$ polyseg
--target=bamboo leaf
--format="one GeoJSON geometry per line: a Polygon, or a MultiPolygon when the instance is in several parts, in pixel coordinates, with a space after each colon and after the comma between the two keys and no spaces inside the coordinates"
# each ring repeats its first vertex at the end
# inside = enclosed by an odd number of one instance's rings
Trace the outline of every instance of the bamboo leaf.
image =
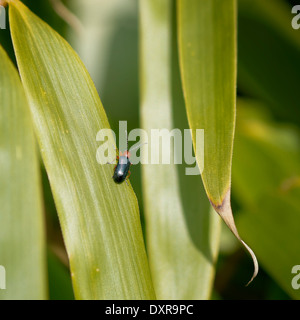
{"type": "Polygon", "coordinates": [[[214,0],[210,1],[200,0],[178,0],[179,48],[182,79],[187,112],[190,127],[193,131],[193,142],[199,167],[204,169],[202,176],[207,195],[213,206],[237,238],[241,242],[251,255],[254,263],[254,272],[250,282],[256,275],[258,271],[258,265],[255,255],[249,246],[240,238],[234,222],[230,201],[231,170],[235,124],[236,86],[236,0],[214,0]],[[201,145],[197,146],[195,129],[205,129],[204,162],[202,164],[201,145]]]}
{"type": "Polygon", "coordinates": [[[98,164],[96,158],[97,147],[96,136],[99,130],[105,128],[109,129],[109,123],[93,83],[81,61],[68,44],[51,28],[32,13],[20,1],[10,1],[10,18],[12,37],[21,76],[29,102],[42,154],[57,208],[69,258],[75,297],[79,299],[154,299],[154,294],[142,234],[137,200],[131,187],[125,185],[116,185],[112,179],[112,166],[98,164]]]}
{"type": "MultiPolygon", "coordinates": [[[[0,141],[0,234],[0,263],[6,270],[6,290],[0,290],[0,299],[16,300],[23,299],[30,300],[47,299],[46,257],[45,242],[45,231],[43,221],[42,197],[40,180],[39,165],[29,108],[26,99],[17,71],[0,45],[0,48],[0,141]]],[[[1,285],[4,280],[0,278],[1,285]]]]}
{"type": "MultiPolygon", "coordinates": [[[[175,165],[173,156],[170,164],[143,164],[143,185],[146,221],[147,241],[149,259],[155,288],[158,299],[207,299],[210,295],[214,270],[214,264],[218,250],[218,244],[220,228],[219,217],[210,214],[210,207],[199,176],[184,175],[186,164],[175,165]]],[[[143,128],[151,138],[151,129],[180,129],[183,138],[184,129],[188,128],[181,88],[176,43],[173,38],[173,0],[141,0],[140,5],[140,37],[141,97],[141,120],[143,128]]],[[[174,147],[169,148],[161,147],[162,157],[174,154],[174,147]]],[[[183,140],[176,140],[177,145],[183,140]]],[[[146,150],[143,156],[148,157],[146,150]]]]}

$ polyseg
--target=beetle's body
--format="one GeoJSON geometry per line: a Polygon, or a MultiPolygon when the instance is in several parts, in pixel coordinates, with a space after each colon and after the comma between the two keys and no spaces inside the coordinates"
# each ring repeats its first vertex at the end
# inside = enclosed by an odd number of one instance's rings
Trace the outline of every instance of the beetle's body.
{"type": "Polygon", "coordinates": [[[130,173],[129,169],[130,169],[131,164],[129,158],[129,152],[124,152],[123,156],[122,154],[121,154],[118,160],[118,162],[115,168],[114,172],[113,179],[115,183],[120,184],[126,180],[129,177],[130,173]]]}
{"type": "MultiPolygon", "coordinates": [[[[130,159],[131,153],[130,155],[130,151],[126,150],[128,151],[120,152],[119,156],[117,156],[117,160],[118,162],[114,170],[113,179],[115,183],[120,184],[126,181],[126,182],[128,186],[128,182],[126,180],[130,177],[131,173],[129,170],[131,165],[130,159]]],[[[142,145],[147,143],[148,142],[141,144],[130,149],[131,150],[133,150],[141,147],[142,145]]],[[[128,138],[127,140],[127,150],[128,148],[128,138]]]]}

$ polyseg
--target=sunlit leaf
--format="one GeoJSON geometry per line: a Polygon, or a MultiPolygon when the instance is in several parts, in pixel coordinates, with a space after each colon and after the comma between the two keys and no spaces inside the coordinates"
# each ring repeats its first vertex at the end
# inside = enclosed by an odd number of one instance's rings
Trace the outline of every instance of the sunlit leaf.
{"type": "MultiPolygon", "coordinates": [[[[200,176],[187,176],[185,172],[186,164],[175,165],[173,156],[170,164],[143,164],[143,180],[148,252],[151,269],[156,292],[159,299],[207,299],[210,295],[214,270],[214,264],[218,248],[220,219],[215,215],[210,214],[210,205],[205,195],[200,176]]],[[[173,9],[174,2],[170,0],[141,0],[140,5],[140,55],[141,77],[141,118],[142,126],[151,138],[151,129],[181,129],[182,136],[176,141],[176,145],[183,143],[184,131],[188,126],[182,94],[179,74],[175,30],[172,30],[174,20],[173,9]]],[[[170,156],[168,148],[161,147],[162,158],[170,156]]],[[[150,161],[152,154],[145,152],[144,156],[150,161]]],[[[174,147],[171,147],[171,155],[174,155],[174,147]]]]}
{"type": "Polygon", "coordinates": [[[99,144],[96,140],[97,132],[101,129],[110,127],[98,95],[89,75],[79,58],[67,43],[51,28],[32,13],[20,1],[10,1],[10,18],[12,37],[22,80],[29,102],[34,121],[35,129],[57,208],[69,258],[74,290],[76,299],[153,299],[154,295],[142,234],[137,200],[131,187],[126,184],[116,185],[112,179],[113,166],[97,164],[96,154],[99,144]]]}
{"type": "Polygon", "coordinates": [[[230,202],[231,170],[235,124],[236,90],[236,33],[237,29],[236,16],[236,0],[214,0],[210,1],[200,0],[178,0],[178,12],[179,44],[181,71],[186,106],[189,124],[193,132],[193,142],[199,167],[203,170],[202,177],[207,195],[211,203],[234,234],[251,254],[254,264],[254,272],[251,281],[256,275],[258,271],[258,264],[254,253],[240,237],[235,225],[230,202]],[[196,142],[196,129],[205,129],[205,135],[204,146],[196,142]],[[202,146],[204,150],[204,164],[202,160],[202,146]]]}
{"type": "MultiPolygon", "coordinates": [[[[6,270],[6,289],[0,291],[0,299],[28,300],[47,299],[46,255],[45,248],[45,232],[43,216],[41,185],[38,159],[30,113],[25,96],[17,71],[2,48],[0,48],[0,169],[0,263],[6,270]]],[[[3,289],[2,284],[5,279],[0,278],[1,288],[3,289]]]]}

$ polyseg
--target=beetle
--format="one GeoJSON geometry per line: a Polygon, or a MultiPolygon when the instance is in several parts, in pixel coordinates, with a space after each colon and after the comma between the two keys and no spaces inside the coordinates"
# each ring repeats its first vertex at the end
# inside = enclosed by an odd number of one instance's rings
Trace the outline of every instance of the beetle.
{"type": "Polygon", "coordinates": [[[117,164],[115,167],[113,177],[114,182],[118,184],[120,184],[129,178],[131,174],[130,170],[131,163],[129,159],[130,157],[130,153],[129,151],[125,151],[124,153],[120,152],[120,156],[117,156],[118,163],[117,164]]]}
{"type": "MultiPolygon", "coordinates": [[[[135,147],[130,149],[129,151],[127,150],[123,152],[124,153],[120,152],[120,155],[116,157],[117,161],[118,161],[117,164],[114,169],[113,179],[115,183],[120,184],[124,182],[125,180],[127,184],[128,184],[126,180],[131,176],[130,167],[132,165],[130,161],[130,157],[131,155],[130,150],[139,149],[142,145],[147,144],[147,142],[139,145],[135,147]]],[[[127,140],[127,148],[128,150],[128,138],[127,140]]]]}

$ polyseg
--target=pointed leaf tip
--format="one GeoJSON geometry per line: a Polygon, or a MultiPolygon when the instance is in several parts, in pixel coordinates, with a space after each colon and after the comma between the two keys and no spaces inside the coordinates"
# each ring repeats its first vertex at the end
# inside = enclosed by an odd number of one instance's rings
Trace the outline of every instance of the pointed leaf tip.
{"type": "Polygon", "coordinates": [[[231,194],[229,189],[226,194],[222,203],[218,204],[214,203],[211,199],[210,201],[215,210],[221,217],[228,227],[239,241],[245,248],[247,250],[251,257],[253,261],[254,267],[254,271],[252,276],[250,280],[246,285],[247,286],[250,284],[257,275],[259,270],[259,267],[258,262],[256,256],[253,251],[241,238],[236,227],[233,216],[231,205],[230,196],[231,194]]]}

